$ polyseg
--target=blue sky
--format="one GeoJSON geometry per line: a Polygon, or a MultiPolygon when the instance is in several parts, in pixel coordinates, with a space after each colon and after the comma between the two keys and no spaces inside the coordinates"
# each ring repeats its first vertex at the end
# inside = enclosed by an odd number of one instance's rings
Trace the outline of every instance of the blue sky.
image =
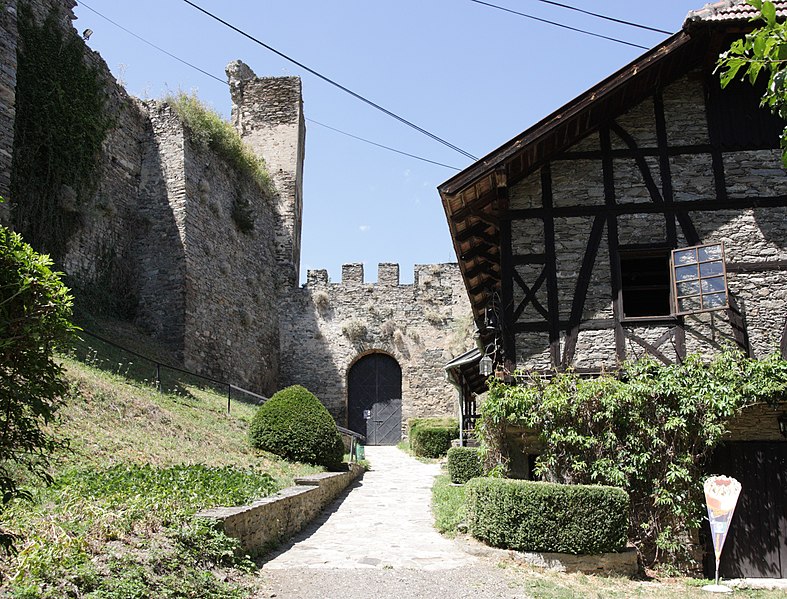
{"type": "MultiPolygon", "coordinates": [[[[464,0],[194,0],[198,4],[290,56],[476,156],[485,155],[645,51],[562,29],[464,0]]],[[[472,161],[363,104],[193,9],[181,0],[86,0],[85,6],[77,6],[75,28],[94,30],[88,45],[101,53],[113,72],[137,97],[158,98],[169,90],[193,91],[224,116],[230,115],[229,88],[151,48],[90,11],[88,6],[166,50],[223,79],[226,64],[239,57],[261,76],[294,75],[302,76],[305,117],[361,137],[461,169],[472,161]]],[[[412,264],[456,261],[436,186],[458,171],[382,150],[307,121],[301,280],[308,269],[327,268],[332,280],[339,281],[342,263],[364,262],[367,282],[376,280],[377,262],[399,262],[403,282],[412,281],[412,264]]],[[[702,5],[701,0],[564,0],[583,9],[671,31],[678,31],[687,12],[702,5]]],[[[615,24],[532,0],[490,0],[494,4],[649,47],[663,41],[665,35],[615,24]]]]}

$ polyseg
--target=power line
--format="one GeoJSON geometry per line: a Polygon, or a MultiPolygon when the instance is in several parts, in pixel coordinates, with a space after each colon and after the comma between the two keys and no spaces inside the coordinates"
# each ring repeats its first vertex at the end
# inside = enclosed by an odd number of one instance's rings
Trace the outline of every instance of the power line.
{"type": "MultiPolygon", "coordinates": [[[[599,38],[629,46],[641,49],[648,50],[648,47],[637,44],[616,38],[599,34],[582,29],[573,27],[562,23],[545,19],[486,2],[479,0],[469,0],[472,2],[516,15],[576,32],[599,38]]],[[[189,2],[189,0],[184,0],[185,2],[189,2]]]]}
{"type": "Polygon", "coordinates": [[[310,122],[349,137],[372,145],[381,148],[406,156],[429,163],[458,171],[462,170],[460,168],[435,161],[402,151],[343,131],[309,118],[305,119],[310,122]]]}
{"type": "Polygon", "coordinates": [[[634,22],[628,21],[589,11],[573,6],[550,0],[536,0],[536,1],[589,15],[598,18],[621,24],[668,35],[672,35],[674,32],[660,29],[634,22]]]}
{"type": "Polygon", "coordinates": [[[227,81],[220,78],[183,59],[182,59],[157,45],[145,39],[92,8],[80,0],[78,5],[83,6],[95,14],[146,44],[176,60],[177,61],[194,69],[209,77],[214,79],[223,84],[228,85],[227,81]]]}
{"type": "MultiPolygon", "coordinates": [[[[230,86],[227,81],[183,59],[142,37],[101,13],[92,8],[80,0],[80,6],[83,6],[98,16],[119,28],[137,39],[183,64],[217,81],[223,85],[230,86]]],[[[428,163],[459,171],[462,169],[442,163],[384,145],[314,120],[307,117],[306,120],[312,123],[349,137],[374,146],[428,163]]]]}
{"type": "Polygon", "coordinates": [[[283,53],[241,29],[235,26],[189,0],[182,0],[187,4],[206,15],[252,41],[335,87],[374,108],[459,153],[472,160],[477,161],[477,157],[421,127],[365,97],[351,90],[345,86],[311,68],[283,53]]]}

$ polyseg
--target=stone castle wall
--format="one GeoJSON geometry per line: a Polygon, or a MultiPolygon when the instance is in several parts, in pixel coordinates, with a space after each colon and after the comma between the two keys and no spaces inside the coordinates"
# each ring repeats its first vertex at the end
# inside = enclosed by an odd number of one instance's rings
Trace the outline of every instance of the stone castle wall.
{"type": "Polygon", "coordinates": [[[194,143],[187,137],[184,147],[185,165],[183,184],[187,201],[185,208],[186,255],[185,284],[186,301],[184,359],[187,368],[194,368],[221,380],[228,380],[265,394],[271,394],[277,390],[279,370],[279,297],[274,238],[278,227],[274,200],[249,178],[238,173],[225,161],[206,148],[194,143]],[[243,227],[239,226],[237,210],[243,211],[243,227]]]}
{"type": "Polygon", "coordinates": [[[372,352],[382,352],[394,357],[402,368],[402,418],[429,416],[456,416],[456,392],[446,379],[443,367],[449,360],[470,348],[473,344],[469,302],[457,264],[416,265],[413,285],[399,285],[399,265],[381,263],[378,268],[378,283],[364,282],[363,264],[343,265],[341,283],[330,282],[326,270],[310,270],[305,287],[295,290],[285,301],[282,319],[281,385],[302,384],[314,392],[340,423],[347,421],[347,373],[358,358],[372,352]]]}
{"type": "Polygon", "coordinates": [[[305,121],[303,111],[301,81],[299,77],[257,77],[251,69],[241,61],[235,61],[226,67],[232,98],[232,122],[241,137],[258,156],[264,159],[275,188],[275,206],[278,217],[278,226],[275,237],[276,257],[281,269],[280,282],[284,290],[298,285],[299,275],[302,211],[303,166],[305,146],[305,121]]]}
{"type": "MultiPolygon", "coordinates": [[[[15,0],[10,0],[3,4],[0,10],[0,196],[8,198],[10,187],[10,176],[13,151],[15,111],[16,71],[17,60],[16,55],[18,38],[16,14],[17,9],[15,0]]],[[[9,217],[7,206],[0,204],[0,224],[6,223],[9,217]]]]}
{"type": "MultiPolygon", "coordinates": [[[[70,239],[59,266],[80,289],[99,291],[122,305],[119,316],[130,319],[171,349],[174,356],[196,371],[265,393],[276,391],[278,380],[278,290],[277,245],[286,245],[286,236],[297,231],[298,242],[288,246],[299,252],[300,207],[283,227],[279,214],[286,202],[295,201],[290,189],[264,191],[235,170],[218,153],[195,142],[172,108],[164,103],[132,99],[112,75],[102,57],[85,46],[84,61],[95,70],[103,84],[105,115],[111,123],[98,160],[98,184],[94,196],[78,205],[67,199],[72,190],[62,189],[61,206],[79,213],[80,227],[70,239]],[[239,205],[253,226],[245,234],[234,217],[239,205]]],[[[8,124],[0,138],[0,188],[7,187],[11,158],[4,162],[4,149],[13,142],[14,85],[17,44],[15,2],[9,2],[0,15],[0,121],[8,124]]],[[[29,0],[25,3],[39,24],[53,12],[64,36],[79,36],[73,26],[75,1],[29,0]]],[[[299,79],[288,79],[266,97],[264,92],[251,94],[257,103],[276,105],[301,114],[299,79]]],[[[294,140],[301,145],[294,154],[283,152],[273,167],[294,172],[293,179],[299,186],[301,165],[286,165],[287,160],[302,157],[302,135],[294,140]]],[[[273,113],[258,116],[274,119],[273,113]]],[[[290,255],[290,265],[298,261],[290,255]]]]}
{"type": "MultiPolygon", "coordinates": [[[[232,122],[247,145],[265,161],[273,186],[268,194],[231,167],[218,153],[198,143],[167,102],[134,100],[112,76],[101,56],[85,47],[84,60],[97,71],[104,84],[105,109],[111,123],[99,161],[99,180],[95,196],[72,209],[80,211],[80,228],[69,241],[61,266],[74,282],[124,300],[127,317],[164,344],[189,369],[267,394],[291,383],[302,383],[314,391],[340,420],[346,418],[346,374],[353,361],[368,352],[383,351],[396,358],[403,370],[403,417],[455,414],[455,391],[445,380],[443,364],[473,345],[468,297],[456,265],[417,265],[414,285],[399,285],[398,265],[381,265],[378,284],[364,283],[362,265],[346,265],[341,284],[330,283],[324,270],[310,272],[307,287],[298,288],[305,127],[299,78],[259,78],[240,60],[227,67],[233,105],[232,122]],[[247,222],[242,226],[236,216],[240,206],[247,222]]],[[[64,35],[78,36],[72,24],[74,1],[28,0],[36,20],[43,21],[55,6],[64,35]]],[[[13,89],[15,61],[8,57],[0,71],[0,119],[13,119],[13,89]]],[[[0,53],[15,56],[14,1],[0,17],[0,53]]],[[[3,162],[3,143],[11,148],[10,125],[0,137],[0,171],[6,177],[11,167],[3,162]]]]}

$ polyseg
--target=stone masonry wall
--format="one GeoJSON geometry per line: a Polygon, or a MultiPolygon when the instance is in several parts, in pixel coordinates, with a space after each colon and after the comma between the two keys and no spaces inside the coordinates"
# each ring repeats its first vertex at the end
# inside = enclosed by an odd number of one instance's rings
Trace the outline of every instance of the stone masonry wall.
{"type": "Polygon", "coordinates": [[[362,264],[351,264],[343,266],[341,283],[330,283],[326,270],[310,270],[305,287],[294,291],[285,303],[282,319],[282,348],[281,385],[302,384],[315,393],[341,424],[347,421],[347,376],[349,369],[358,358],[370,352],[383,352],[395,358],[402,369],[402,410],[403,424],[410,417],[435,416],[454,416],[456,412],[456,392],[446,379],[443,368],[449,360],[472,347],[470,306],[457,264],[416,265],[413,285],[399,285],[399,267],[395,264],[379,264],[377,284],[364,283],[362,264]]]}
{"type": "MultiPolygon", "coordinates": [[[[267,162],[275,188],[267,195],[213,151],[194,143],[172,108],[161,102],[135,100],[115,80],[101,56],[85,47],[84,61],[96,71],[104,85],[106,115],[112,124],[99,157],[99,179],[95,196],[75,208],[79,213],[81,226],[69,241],[61,266],[76,286],[124,300],[124,316],[168,346],[190,369],[265,393],[275,391],[278,381],[278,322],[280,285],[296,287],[299,256],[301,185],[304,134],[299,82],[297,78],[249,80],[242,130],[267,162]],[[252,229],[244,233],[234,217],[239,204],[253,223],[252,229]]],[[[11,1],[0,12],[0,120],[8,125],[3,131],[13,131],[16,34],[15,1],[11,1]]],[[[65,36],[79,36],[73,25],[75,0],[25,0],[37,22],[43,22],[53,10],[65,36]]],[[[4,149],[14,138],[0,134],[0,195],[6,185],[11,165],[4,162],[4,149]]],[[[237,81],[232,93],[244,95],[237,81]]]]}
{"type": "Polygon", "coordinates": [[[275,237],[276,249],[276,258],[280,265],[282,290],[297,286],[299,279],[300,245],[302,218],[302,197],[303,165],[305,146],[305,121],[303,113],[301,90],[301,81],[299,77],[257,77],[247,65],[239,60],[229,64],[227,70],[232,98],[232,121],[241,137],[266,164],[276,190],[276,205],[278,221],[275,237]]]}
{"type": "Polygon", "coordinates": [[[167,345],[182,360],[184,345],[185,282],[185,232],[183,214],[186,199],[183,179],[185,134],[179,119],[167,104],[150,102],[142,105],[149,118],[147,133],[143,139],[138,191],[139,205],[137,214],[140,221],[134,255],[138,263],[138,292],[139,304],[135,320],[144,329],[167,345]]]}
{"type": "MultiPolygon", "coordinates": [[[[10,177],[14,136],[16,73],[17,60],[16,56],[18,37],[16,15],[16,0],[10,0],[3,4],[0,10],[0,196],[8,198],[10,187],[10,177]]],[[[0,224],[5,224],[10,220],[6,204],[0,204],[0,224]]]]}
{"type": "MultiPolygon", "coordinates": [[[[787,211],[783,207],[689,212],[702,242],[724,241],[727,263],[787,260],[787,211]]],[[[787,316],[787,273],[778,271],[748,273],[728,273],[729,289],[744,315],[754,355],[761,357],[776,350],[787,316]]],[[[710,141],[701,73],[691,73],[663,89],[667,139],[672,146],[704,146],[710,141]]],[[[722,153],[727,193],[732,197],[787,195],[787,174],[780,164],[780,150],[726,152],[722,153]]],[[[601,158],[556,158],[551,164],[554,206],[600,206],[604,204],[603,168],[601,158]]],[[[593,217],[554,218],[557,259],[558,301],[561,320],[568,320],[582,260],[589,238],[593,217]]],[[[687,203],[717,197],[710,154],[693,152],[669,157],[669,167],[675,202],[687,203]]],[[[711,354],[735,342],[726,311],[685,316],[687,351],[711,354]]],[[[586,297],[583,320],[612,318],[611,272],[605,228],[586,297]]],[[[667,244],[666,219],[662,214],[624,214],[617,218],[619,244],[667,244]]],[[[611,330],[579,331],[574,364],[578,367],[616,367],[614,334],[611,330]]],[[[658,149],[653,98],[649,98],[615,119],[641,149],[654,153],[658,149]]],[[[643,174],[632,158],[613,158],[615,197],[617,203],[652,203],[643,174]]],[[[518,366],[528,368],[550,367],[547,333],[519,333],[516,340],[518,366]]],[[[512,245],[514,254],[536,254],[544,252],[543,222],[539,219],[512,221],[512,245]]],[[[512,187],[510,195],[512,209],[541,207],[540,173],[535,173],[512,187]]],[[[667,332],[667,327],[654,322],[647,325],[631,322],[624,327],[647,342],[654,342],[667,332]]],[[[643,156],[653,181],[662,193],[665,175],[656,156],[643,156]]],[[[568,151],[599,151],[599,135],[593,132],[568,151]]],[[[516,266],[521,278],[529,284],[536,280],[542,266],[516,266]]],[[[613,133],[610,141],[614,150],[628,150],[628,141],[613,133]]],[[[626,341],[626,355],[633,359],[644,352],[638,344],[626,341]]],[[[674,338],[660,347],[666,357],[675,359],[674,338]]],[[[531,306],[523,312],[522,320],[544,320],[531,306]]],[[[545,284],[536,295],[542,306],[548,305],[545,284]]],[[[687,246],[681,227],[677,224],[678,246],[687,246]]],[[[514,284],[514,304],[518,305],[524,293],[514,284]]],[[[561,352],[565,342],[565,332],[561,333],[561,352]]]]}
{"type": "Polygon", "coordinates": [[[185,228],[185,292],[186,298],[184,360],[186,367],[197,369],[204,374],[269,395],[277,390],[279,367],[279,301],[274,240],[277,223],[273,199],[252,180],[239,174],[215,153],[192,142],[187,134],[184,147],[185,167],[182,183],[185,197],[184,218],[185,228]],[[238,223],[237,210],[244,212],[242,228],[238,223]]]}

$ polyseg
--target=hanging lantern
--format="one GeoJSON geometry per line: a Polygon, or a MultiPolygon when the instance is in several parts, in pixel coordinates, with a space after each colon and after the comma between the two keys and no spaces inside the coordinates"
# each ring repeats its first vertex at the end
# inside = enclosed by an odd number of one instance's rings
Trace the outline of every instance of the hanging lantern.
{"type": "Polygon", "coordinates": [[[486,377],[492,374],[493,368],[493,362],[492,358],[488,355],[484,355],[481,359],[479,363],[479,370],[481,375],[486,377]]]}

